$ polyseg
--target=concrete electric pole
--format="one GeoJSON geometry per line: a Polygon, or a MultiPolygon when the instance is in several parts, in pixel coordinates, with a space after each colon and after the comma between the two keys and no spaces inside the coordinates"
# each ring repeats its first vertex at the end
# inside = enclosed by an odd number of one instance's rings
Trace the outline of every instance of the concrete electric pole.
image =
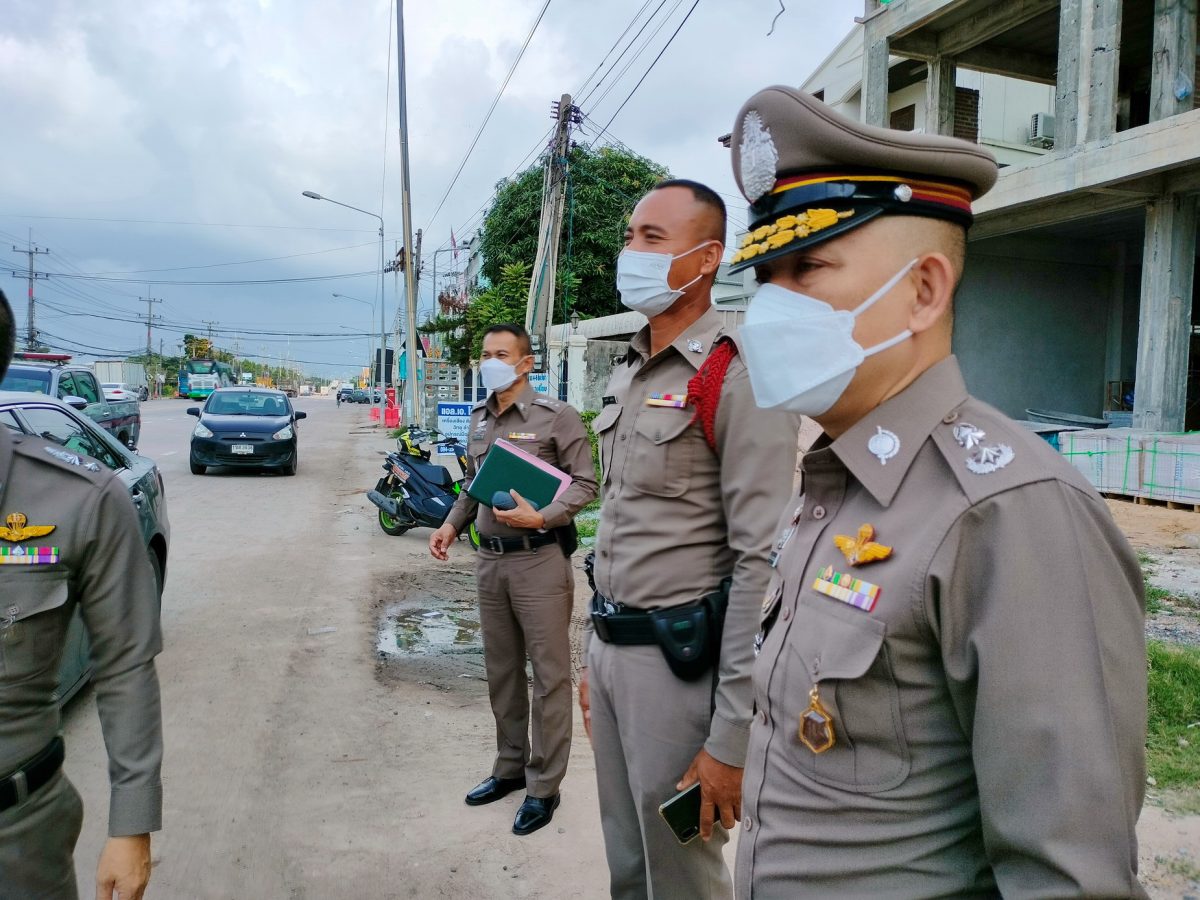
{"type": "Polygon", "coordinates": [[[153,315],[153,306],[154,304],[163,302],[161,298],[153,298],[148,295],[145,299],[147,304],[146,323],[147,323],[146,350],[147,362],[152,354],[152,324],[155,318],[160,318],[153,315]]]}
{"type": "Polygon", "coordinates": [[[419,397],[417,380],[418,364],[416,333],[416,271],[413,261],[413,239],[410,182],[410,167],[408,145],[405,44],[404,39],[404,0],[396,0],[397,58],[400,154],[401,158],[404,272],[405,282],[406,330],[409,338],[408,343],[406,382],[407,408],[406,423],[422,424],[424,420],[423,405],[419,405],[419,397]]]}
{"type": "MultiPolygon", "coordinates": [[[[28,272],[26,277],[28,284],[28,301],[26,347],[26,351],[36,351],[39,345],[35,323],[35,303],[34,282],[39,278],[44,279],[48,277],[46,273],[37,273],[34,268],[34,261],[37,254],[49,254],[49,249],[39,248],[33,244],[30,233],[30,240],[27,249],[22,249],[13,245],[12,250],[17,253],[25,253],[28,257],[28,272]]],[[[13,272],[13,277],[22,277],[13,272]]]]}
{"type": "Polygon", "coordinates": [[[528,297],[525,327],[533,338],[541,357],[536,371],[547,371],[547,332],[552,321],[559,247],[565,201],[570,130],[577,113],[569,94],[564,94],[553,110],[558,123],[545,168],[538,244],[528,297]]]}

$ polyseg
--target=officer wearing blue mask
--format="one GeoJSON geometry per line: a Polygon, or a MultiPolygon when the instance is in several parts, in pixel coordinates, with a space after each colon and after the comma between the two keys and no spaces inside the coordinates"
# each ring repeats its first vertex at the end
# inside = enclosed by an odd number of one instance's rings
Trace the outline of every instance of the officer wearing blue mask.
{"type": "Polygon", "coordinates": [[[1142,579],[1136,557],[1093,488],[1040,438],[968,394],[951,348],[953,296],[963,271],[971,204],[997,180],[996,162],[977,145],[947,137],[882,130],[845,119],[802,91],[773,86],[754,95],[739,111],[732,137],[734,174],[751,207],[752,225],[733,261],[735,271],[753,265],[760,283],[740,339],[758,405],[813,416],[825,431],[802,461],[803,490],[788,506],[774,541],[773,576],[764,600],[753,683],[757,707],[746,762],[736,882],[743,898],[990,896],[1146,896],[1137,881],[1136,823],[1143,795],[1146,682],[1142,579]]]}

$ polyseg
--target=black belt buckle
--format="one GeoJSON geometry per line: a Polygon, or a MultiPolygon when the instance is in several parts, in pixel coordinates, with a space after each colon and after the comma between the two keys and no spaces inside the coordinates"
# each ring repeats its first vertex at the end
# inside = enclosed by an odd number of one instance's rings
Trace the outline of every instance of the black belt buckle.
{"type": "Polygon", "coordinates": [[[20,765],[17,769],[0,778],[0,811],[20,805],[26,801],[30,795],[45,786],[60,769],[64,761],[65,751],[63,738],[59,734],[45,748],[33,757],[20,765]]]}
{"type": "Polygon", "coordinates": [[[501,555],[505,553],[504,543],[503,539],[497,536],[481,536],[481,545],[490,551],[501,555]]]}

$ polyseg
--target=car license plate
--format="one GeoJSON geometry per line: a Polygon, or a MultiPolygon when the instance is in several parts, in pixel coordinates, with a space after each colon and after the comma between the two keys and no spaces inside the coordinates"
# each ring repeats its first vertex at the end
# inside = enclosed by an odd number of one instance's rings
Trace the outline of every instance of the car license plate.
{"type": "Polygon", "coordinates": [[[232,447],[232,453],[240,455],[252,455],[254,451],[254,448],[252,444],[234,444],[232,447]]]}

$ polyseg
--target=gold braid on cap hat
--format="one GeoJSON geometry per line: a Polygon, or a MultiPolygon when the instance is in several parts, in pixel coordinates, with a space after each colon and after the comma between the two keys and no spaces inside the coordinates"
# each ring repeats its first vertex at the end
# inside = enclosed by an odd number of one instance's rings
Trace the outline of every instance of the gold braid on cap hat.
{"type": "Polygon", "coordinates": [[[780,248],[796,239],[806,237],[813,233],[825,229],[854,214],[854,210],[840,211],[829,209],[810,209],[802,213],[784,215],[773,224],[760,226],[749,233],[743,238],[741,247],[730,261],[731,265],[741,262],[780,248]]]}

